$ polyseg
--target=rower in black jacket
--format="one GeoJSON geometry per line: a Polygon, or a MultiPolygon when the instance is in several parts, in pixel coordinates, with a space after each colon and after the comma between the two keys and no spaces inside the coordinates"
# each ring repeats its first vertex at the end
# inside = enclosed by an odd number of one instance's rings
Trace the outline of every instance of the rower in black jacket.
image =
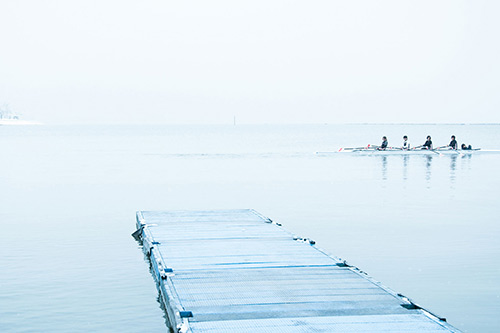
{"type": "Polygon", "coordinates": [[[431,136],[427,136],[427,139],[425,143],[423,144],[422,149],[427,149],[432,150],[433,148],[432,142],[431,140],[431,136]]]}
{"type": "Polygon", "coordinates": [[[388,144],[387,137],[385,136],[383,136],[381,146],[377,149],[380,150],[385,150],[387,148],[388,144]]]}
{"type": "Polygon", "coordinates": [[[451,136],[451,141],[449,145],[448,146],[455,150],[459,149],[458,148],[458,144],[454,135],[451,136]]]}

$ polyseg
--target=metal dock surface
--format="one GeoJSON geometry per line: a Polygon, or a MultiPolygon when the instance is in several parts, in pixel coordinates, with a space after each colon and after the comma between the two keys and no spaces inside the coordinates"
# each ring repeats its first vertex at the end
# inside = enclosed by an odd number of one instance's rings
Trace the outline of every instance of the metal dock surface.
{"type": "Polygon", "coordinates": [[[397,294],[373,280],[358,270],[325,253],[309,240],[296,237],[269,219],[252,210],[224,210],[220,211],[180,211],[138,212],[136,237],[142,241],[144,251],[150,258],[152,272],[157,283],[172,330],[182,332],[460,332],[440,318],[423,309],[405,297],[397,294]]]}

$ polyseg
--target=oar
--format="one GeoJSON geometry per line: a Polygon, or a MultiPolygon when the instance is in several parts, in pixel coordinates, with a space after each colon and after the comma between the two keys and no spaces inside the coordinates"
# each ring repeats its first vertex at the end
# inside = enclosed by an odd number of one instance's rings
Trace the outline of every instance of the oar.
{"type": "Polygon", "coordinates": [[[379,148],[380,146],[368,144],[367,146],[363,147],[354,148],[352,149],[353,151],[362,150],[375,150],[379,148]]]}
{"type": "Polygon", "coordinates": [[[430,150],[430,151],[439,155],[440,156],[442,156],[442,153],[438,152],[434,149],[430,150]]]}
{"type": "MultiPolygon", "coordinates": [[[[421,145],[419,146],[417,146],[410,149],[414,150],[417,150],[425,146],[421,145]]],[[[428,150],[441,156],[441,153],[438,152],[433,149],[428,149],[428,150]]]]}
{"type": "Polygon", "coordinates": [[[436,150],[447,148],[449,148],[445,150],[451,150],[458,155],[462,155],[462,153],[458,151],[459,150],[453,148],[449,146],[442,146],[435,149],[438,149],[436,150]]]}
{"type": "Polygon", "coordinates": [[[343,151],[347,150],[348,151],[358,150],[369,149],[366,147],[346,147],[344,148],[340,148],[339,151],[343,151]]]}
{"type": "Polygon", "coordinates": [[[338,149],[338,152],[346,151],[349,152],[353,152],[361,150],[365,150],[368,148],[366,147],[342,147],[338,149]]]}

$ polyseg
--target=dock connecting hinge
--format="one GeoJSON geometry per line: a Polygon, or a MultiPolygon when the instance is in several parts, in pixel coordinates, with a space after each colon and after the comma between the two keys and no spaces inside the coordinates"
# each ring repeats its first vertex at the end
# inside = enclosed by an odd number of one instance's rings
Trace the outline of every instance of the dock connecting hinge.
{"type": "Polygon", "coordinates": [[[335,264],[337,265],[335,266],[342,267],[352,267],[352,266],[348,264],[346,260],[343,261],[335,264]]]}
{"type": "Polygon", "coordinates": [[[173,275],[173,271],[174,272],[172,268],[166,266],[161,259],[157,259],[156,264],[157,262],[158,271],[161,278],[162,279],[166,279],[169,275],[173,275]]]}
{"type": "Polygon", "coordinates": [[[405,301],[405,303],[401,304],[401,306],[409,310],[421,310],[438,319],[441,321],[445,322],[447,321],[445,317],[442,317],[435,314],[429,311],[417,304],[407,297],[402,294],[398,293],[397,295],[405,301]]]}
{"type": "Polygon", "coordinates": [[[179,311],[179,316],[182,318],[188,318],[193,317],[193,313],[190,311],[179,311]]]}
{"type": "Polygon", "coordinates": [[[159,269],[160,275],[162,279],[166,279],[168,276],[173,274],[173,269],[168,267],[164,268],[160,266],[159,269]]]}
{"type": "Polygon", "coordinates": [[[293,240],[304,242],[308,242],[310,245],[314,245],[317,243],[313,240],[308,238],[304,238],[296,236],[293,236],[293,240]]]}

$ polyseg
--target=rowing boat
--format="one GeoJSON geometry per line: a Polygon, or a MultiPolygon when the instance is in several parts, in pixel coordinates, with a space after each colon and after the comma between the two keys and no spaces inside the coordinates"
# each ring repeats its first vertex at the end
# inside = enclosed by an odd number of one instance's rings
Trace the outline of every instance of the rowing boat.
{"type": "Polygon", "coordinates": [[[380,150],[369,147],[363,147],[361,148],[341,148],[337,151],[327,152],[315,152],[319,155],[338,154],[368,155],[461,155],[484,154],[500,153],[500,150],[485,150],[480,148],[476,148],[468,150],[440,149],[434,149],[430,150],[424,149],[415,149],[405,150],[398,148],[388,148],[384,150],[380,150]]]}

